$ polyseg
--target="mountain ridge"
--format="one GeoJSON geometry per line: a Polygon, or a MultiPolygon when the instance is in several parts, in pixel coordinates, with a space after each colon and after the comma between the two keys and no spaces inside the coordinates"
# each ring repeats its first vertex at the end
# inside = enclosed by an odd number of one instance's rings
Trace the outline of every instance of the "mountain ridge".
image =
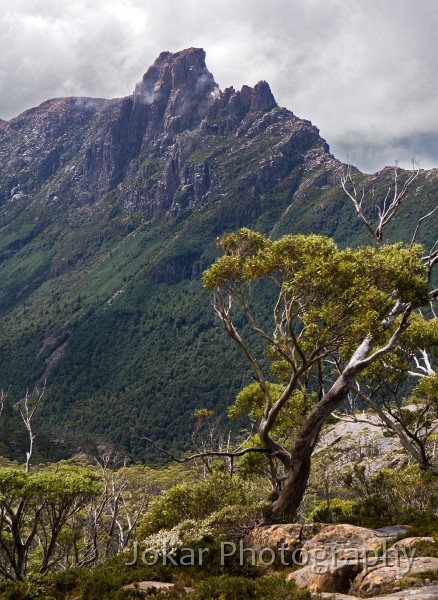
{"type": "MultiPolygon", "coordinates": [[[[221,414],[250,376],[245,365],[214,320],[209,301],[197,279],[216,256],[215,239],[223,233],[246,225],[277,237],[285,233],[320,233],[334,237],[341,245],[360,243],[367,239],[339,185],[343,164],[331,155],[327,142],[320,137],[317,127],[277,105],[267,82],[220,91],[205,63],[205,51],[193,48],[176,53],[162,52],[130,96],[118,99],[62,98],[47,101],[0,126],[0,387],[11,387],[11,402],[16,402],[29,387],[48,379],[43,420],[49,438],[72,440],[73,447],[81,447],[87,436],[114,443],[141,460],[153,455],[132,431],[137,428],[180,449],[187,443],[194,408],[209,407],[221,414]]],[[[412,223],[431,206],[438,190],[438,170],[422,172],[410,199],[401,210],[398,229],[388,233],[393,239],[408,238],[412,223]]],[[[359,184],[377,195],[390,184],[394,172],[387,169],[368,177],[354,170],[359,184]]],[[[16,452],[12,441],[4,452],[16,452]]]]}

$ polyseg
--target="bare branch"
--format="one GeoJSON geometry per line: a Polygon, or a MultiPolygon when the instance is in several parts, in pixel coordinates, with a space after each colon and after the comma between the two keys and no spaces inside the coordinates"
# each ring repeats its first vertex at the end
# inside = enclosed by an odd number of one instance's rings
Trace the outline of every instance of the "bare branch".
{"type": "Polygon", "coordinates": [[[385,427],[384,423],[380,423],[361,417],[357,417],[356,414],[348,415],[340,414],[333,412],[331,416],[337,420],[342,422],[351,423],[361,423],[372,426],[377,427],[385,427]]]}
{"type": "Polygon", "coordinates": [[[430,361],[429,356],[426,350],[420,350],[420,359],[415,356],[413,357],[416,367],[417,371],[411,371],[413,370],[408,371],[408,374],[413,377],[420,378],[433,375],[436,373],[432,366],[430,361]],[[419,361],[422,360],[422,363],[419,361]]]}
{"type": "MultiPolygon", "coordinates": [[[[412,158],[412,172],[399,189],[399,169],[397,163],[394,168],[394,178],[392,186],[389,187],[383,202],[382,207],[377,206],[378,222],[375,228],[365,215],[362,207],[365,196],[365,191],[363,188],[359,198],[357,191],[352,175],[352,165],[348,165],[346,171],[343,172],[340,179],[341,186],[345,193],[352,202],[358,216],[363,222],[375,241],[380,245],[383,240],[383,231],[393,218],[397,212],[403,199],[406,195],[409,188],[418,176],[420,172],[417,161],[412,158]]],[[[419,223],[413,238],[413,242],[418,232],[419,223]]],[[[426,215],[425,218],[430,215],[426,215]]]]}
{"type": "Polygon", "coordinates": [[[410,246],[411,248],[415,242],[416,239],[420,229],[422,222],[432,216],[438,209],[438,204],[434,209],[422,217],[418,219],[418,222],[411,241],[410,246]]]}
{"type": "Polygon", "coordinates": [[[30,396],[27,390],[24,401],[24,410],[20,407],[20,413],[25,426],[29,436],[29,449],[26,453],[26,462],[25,469],[26,473],[29,471],[31,458],[33,453],[33,445],[35,437],[33,433],[32,424],[32,420],[42,400],[45,390],[46,382],[44,382],[44,386],[41,392],[39,390],[35,390],[36,394],[36,399],[32,407],[29,406],[29,402],[30,396]]]}
{"type": "Polygon", "coordinates": [[[170,452],[159,446],[151,439],[145,436],[140,436],[140,439],[147,441],[160,451],[172,458],[175,462],[184,463],[189,462],[198,458],[213,456],[238,457],[242,456],[248,453],[261,453],[271,455],[276,454],[271,449],[263,448],[247,448],[233,452],[213,451],[208,451],[195,454],[188,457],[180,458],[177,457],[170,452]]]}
{"type": "MultiPolygon", "coordinates": [[[[376,351],[372,354],[368,356],[367,355],[372,346],[372,337],[368,336],[354,354],[349,364],[350,368],[362,370],[377,360],[381,356],[387,353],[395,347],[400,335],[408,328],[408,320],[412,310],[411,304],[403,305],[398,303],[399,307],[402,307],[403,315],[399,325],[386,345],[376,351]]],[[[397,316],[397,304],[388,319],[384,322],[384,326],[389,326],[397,316]]]]}
{"type": "Polygon", "coordinates": [[[371,409],[377,414],[388,429],[396,433],[402,445],[411,457],[412,456],[419,466],[423,469],[429,470],[438,476],[438,466],[429,462],[426,452],[424,442],[418,436],[413,433],[408,431],[402,424],[394,419],[394,415],[390,412],[387,414],[378,403],[374,402],[371,396],[364,393],[360,390],[359,386],[350,386],[350,389],[366,402],[371,409]]]}
{"type": "Polygon", "coordinates": [[[1,417],[6,399],[6,394],[2,389],[0,392],[0,417],[1,417]]]}
{"type": "Polygon", "coordinates": [[[378,242],[380,241],[377,237],[374,229],[366,218],[362,209],[362,205],[365,195],[365,191],[363,188],[359,200],[357,192],[352,176],[351,172],[352,166],[349,164],[346,171],[342,173],[341,178],[341,185],[344,191],[353,203],[355,209],[358,216],[364,223],[366,227],[376,241],[378,242]],[[351,191],[347,188],[351,185],[351,191]]]}
{"type": "Polygon", "coordinates": [[[272,401],[264,374],[257,362],[250,352],[248,347],[235,327],[230,315],[232,301],[230,295],[228,299],[228,305],[227,307],[224,301],[220,289],[216,288],[214,296],[214,310],[224,324],[226,330],[230,336],[240,348],[251,366],[260,385],[264,393],[269,408],[272,404],[272,401]]]}

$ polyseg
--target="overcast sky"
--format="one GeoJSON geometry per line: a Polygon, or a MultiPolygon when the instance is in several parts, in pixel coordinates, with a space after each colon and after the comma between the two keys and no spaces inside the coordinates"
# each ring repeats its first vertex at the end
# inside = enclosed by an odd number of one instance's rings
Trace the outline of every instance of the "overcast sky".
{"type": "Polygon", "coordinates": [[[438,0],[216,0],[23,0],[0,0],[0,118],[8,119],[48,98],[72,95],[103,97],[116,97],[131,94],[135,84],[162,50],[176,51],[189,46],[203,47],[207,53],[207,65],[221,88],[254,84],[262,78],[269,82],[277,102],[318,126],[335,156],[344,161],[348,158],[364,170],[371,172],[397,161],[407,166],[412,155],[419,157],[421,168],[438,167],[438,0]]]}

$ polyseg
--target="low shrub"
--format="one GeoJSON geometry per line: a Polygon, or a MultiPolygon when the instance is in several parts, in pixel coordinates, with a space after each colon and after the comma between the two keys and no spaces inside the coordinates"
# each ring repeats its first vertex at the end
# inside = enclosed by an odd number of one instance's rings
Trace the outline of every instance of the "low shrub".
{"type": "Polygon", "coordinates": [[[242,577],[213,577],[201,582],[193,596],[193,600],[212,600],[216,599],[221,600],[265,600],[268,598],[271,600],[310,600],[311,596],[310,592],[298,589],[293,582],[286,582],[282,576],[273,576],[254,579],[250,579],[242,577]]]}
{"type": "Polygon", "coordinates": [[[349,500],[333,499],[329,504],[325,501],[318,504],[309,517],[312,522],[329,523],[343,523],[356,524],[359,518],[356,516],[357,508],[357,503],[349,500]]]}
{"type": "Polygon", "coordinates": [[[237,477],[230,478],[226,473],[216,472],[209,479],[194,483],[187,483],[176,485],[159,496],[153,501],[139,528],[139,538],[146,537],[163,529],[170,529],[182,521],[192,519],[201,520],[215,512],[232,505],[248,505],[254,503],[254,495],[250,485],[237,477]]]}

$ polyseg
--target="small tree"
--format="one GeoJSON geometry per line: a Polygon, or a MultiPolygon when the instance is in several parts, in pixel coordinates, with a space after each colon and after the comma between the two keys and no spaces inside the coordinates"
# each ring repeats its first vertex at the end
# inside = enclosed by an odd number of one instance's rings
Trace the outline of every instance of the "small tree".
{"type": "MultiPolygon", "coordinates": [[[[438,373],[436,368],[438,341],[438,322],[436,308],[438,293],[437,287],[429,292],[429,307],[411,316],[409,328],[401,335],[395,350],[384,362],[380,361],[351,387],[350,394],[353,402],[358,399],[367,404],[380,420],[381,426],[398,437],[403,447],[420,468],[438,475],[438,465],[435,456],[436,435],[438,431],[438,373]]],[[[383,232],[394,218],[407,194],[408,189],[418,176],[417,162],[413,159],[413,168],[411,174],[401,182],[398,166],[394,168],[393,183],[382,202],[374,207],[377,214],[374,220],[370,209],[366,212],[364,206],[365,190],[360,191],[355,183],[351,166],[347,167],[341,178],[342,188],[353,204],[357,214],[376,243],[383,246],[383,232]]],[[[428,283],[433,284],[433,268],[438,262],[438,241],[422,257],[428,283]]],[[[437,217],[438,205],[418,220],[408,248],[412,248],[424,223],[437,217]]]]}
{"type": "Polygon", "coordinates": [[[58,544],[59,537],[68,520],[82,508],[90,498],[99,493],[100,487],[98,476],[83,467],[55,466],[32,472],[16,467],[8,467],[0,469],[0,572],[5,578],[20,581],[24,579],[31,554],[34,562],[38,561],[38,569],[42,574],[54,567],[63,557],[58,544]]]}

